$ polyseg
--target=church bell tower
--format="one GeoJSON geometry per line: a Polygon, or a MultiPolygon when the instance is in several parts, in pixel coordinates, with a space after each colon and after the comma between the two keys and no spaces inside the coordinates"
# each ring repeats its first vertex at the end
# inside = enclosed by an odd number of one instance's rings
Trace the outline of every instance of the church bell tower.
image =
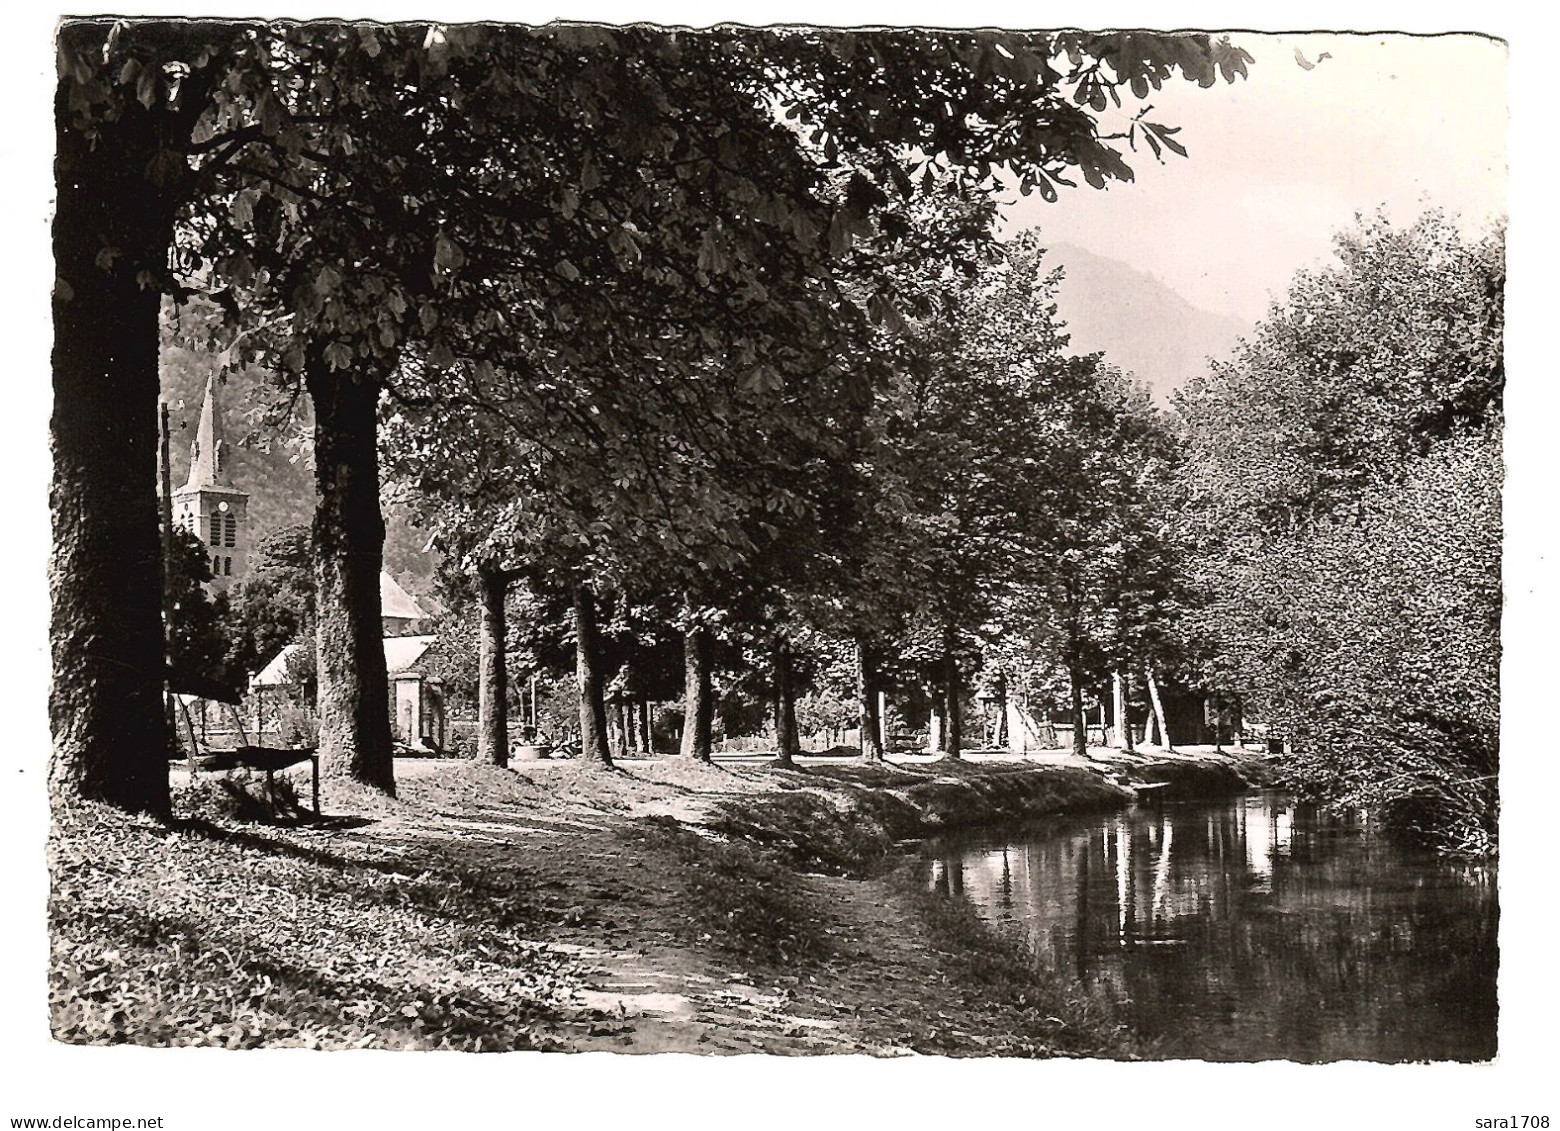
{"type": "Polygon", "coordinates": [[[213,574],[212,591],[223,592],[245,573],[251,538],[246,518],[249,494],[232,486],[231,451],[225,439],[214,374],[208,379],[196,438],[192,444],[189,474],[186,484],[172,494],[174,522],[192,533],[204,543],[213,574]]]}

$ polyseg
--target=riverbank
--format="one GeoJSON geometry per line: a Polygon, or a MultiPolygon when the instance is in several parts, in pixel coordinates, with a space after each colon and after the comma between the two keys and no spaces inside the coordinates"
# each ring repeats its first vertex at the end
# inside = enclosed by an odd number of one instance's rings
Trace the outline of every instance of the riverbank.
{"type": "Polygon", "coordinates": [[[90,806],[56,814],[50,1014],[56,1037],[69,1042],[193,1045],[806,1053],[824,1052],[1122,1056],[1135,1050],[1105,1001],[1043,973],[1016,941],[980,924],[964,906],[938,900],[896,867],[904,840],[969,825],[1124,804],[1129,794],[1089,769],[991,759],[868,766],[843,761],[784,770],[762,763],[705,765],[667,759],[625,763],[615,774],[573,762],[521,763],[508,770],[455,761],[398,762],[398,800],[328,788],[323,822],[244,824],[206,810],[168,826],[90,806]]]}

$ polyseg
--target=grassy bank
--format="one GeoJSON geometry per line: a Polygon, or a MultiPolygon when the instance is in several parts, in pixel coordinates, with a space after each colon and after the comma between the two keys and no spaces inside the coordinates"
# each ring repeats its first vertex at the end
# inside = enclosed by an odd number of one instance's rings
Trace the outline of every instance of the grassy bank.
{"type": "Polygon", "coordinates": [[[1160,797],[1165,800],[1202,800],[1233,796],[1243,792],[1252,782],[1254,767],[1220,763],[1184,761],[1151,761],[1135,771],[1143,782],[1162,784],[1160,797]]]}
{"type": "Polygon", "coordinates": [[[816,766],[800,774],[775,773],[777,791],[723,802],[707,823],[716,832],[757,845],[798,867],[854,876],[871,875],[899,857],[902,843],[950,831],[1063,813],[1119,808],[1131,795],[1086,770],[941,762],[926,766],[816,766]]]}
{"type": "Polygon", "coordinates": [[[660,1051],[1131,1055],[1107,1003],[1044,970],[1022,941],[985,927],[964,904],[934,896],[904,867],[901,841],[969,825],[1121,804],[1125,794],[1084,771],[993,765],[721,767],[666,760],[627,764],[616,774],[566,762],[499,769],[457,761],[400,765],[400,799],[326,792],[328,819],[253,823],[226,814],[212,790],[183,798],[184,814],[170,826],[89,806],[57,812],[52,842],[50,1021],[64,1042],[181,1045],[660,1051]]]}

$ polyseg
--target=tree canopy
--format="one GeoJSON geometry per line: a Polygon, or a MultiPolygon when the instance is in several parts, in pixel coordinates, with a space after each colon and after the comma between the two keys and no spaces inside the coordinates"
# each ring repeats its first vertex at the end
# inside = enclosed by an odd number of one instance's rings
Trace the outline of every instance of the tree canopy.
{"type": "MultiPolygon", "coordinates": [[[[380,395],[400,381],[459,368],[520,382],[535,413],[569,415],[594,445],[646,443],[629,408],[659,381],[667,414],[738,392],[774,393],[817,378],[850,351],[831,328],[895,319],[894,295],[869,287],[855,315],[841,302],[832,265],[863,238],[914,235],[892,208],[944,174],[978,189],[1006,168],[1026,191],[1128,178],[1127,147],[1179,150],[1171,128],[1125,112],[1106,125],[1124,89],[1139,97],[1177,77],[1207,85],[1243,74],[1249,56],[1226,41],[1195,35],[622,28],[69,20],[58,35],[61,202],[56,225],[57,323],[56,498],[94,509],[127,549],[156,533],[149,490],[97,490],[109,469],[149,466],[159,296],[204,294],[230,313],[214,342],[234,364],[256,363],[313,400],[319,510],[314,524],[323,759],[326,770],[393,790],[375,601],[383,535],[375,422],[380,395]],[[117,400],[136,402],[115,445],[75,432],[71,414],[115,415],[117,400]],[[549,396],[560,373],[590,395],[549,396]],[[107,383],[130,364],[134,379],[107,383]]],[[[167,745],[153,679],[105,674],[149,671],[158,643],[155,576],[103,579],[91,547],[57,538],[55,645],[59,782],[138,807],[165,808],[157,750],[167,745]],[[142,613],[120,619],[88,660],[74,641],[96,631],[101,600],[142,613]],[[129,782],[110,773],[108,717],[136,751],[129,782]]]]}

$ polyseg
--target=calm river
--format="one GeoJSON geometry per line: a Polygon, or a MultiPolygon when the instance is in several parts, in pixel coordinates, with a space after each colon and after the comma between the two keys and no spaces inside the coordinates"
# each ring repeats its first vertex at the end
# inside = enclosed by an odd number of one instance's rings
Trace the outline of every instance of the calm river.
{"type": "Polygon", "coordinates": [[[1214,804],[1172,804],[1089,818],[1050,820],[1031,829],[936,841],[928,846],[928,883],[972,902],[986,919],[1022,928],[1047,962],[1124,1000],[1128,1021],[1165,1056],[1226,1060],[1484,1060],[1495,1055],[1497,902],[1493,866],[1449,862],[1366,835],[1357,823],[1327,816],[1270,791],[1214,804]]]}

